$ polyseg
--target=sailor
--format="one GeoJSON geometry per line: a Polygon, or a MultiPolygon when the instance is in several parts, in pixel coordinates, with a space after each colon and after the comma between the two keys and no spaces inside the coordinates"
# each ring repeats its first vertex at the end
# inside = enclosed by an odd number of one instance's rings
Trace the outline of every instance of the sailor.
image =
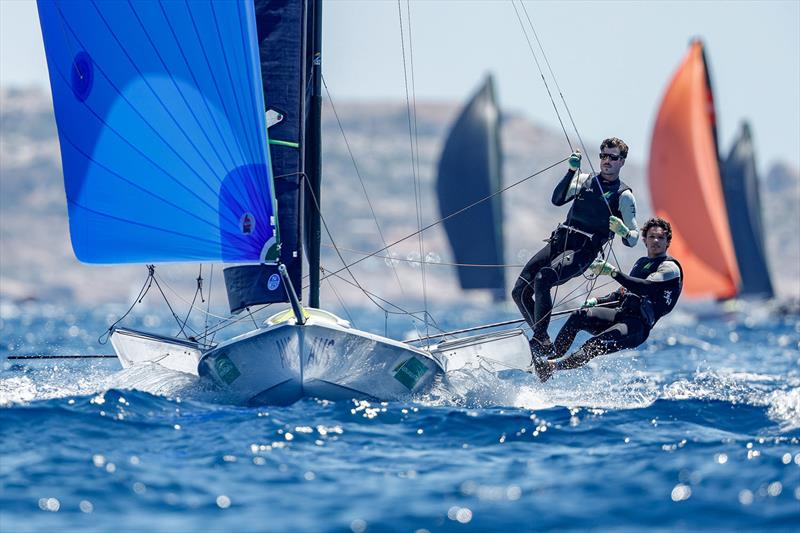
{"type": "Polygon", "coordinates": [[[616,137],[604,140],[600,147],[600,176],[579,173],[581,154],[578,150],[569,157],[569,170],[554,190],[551,201],[555,206],[562,206],[569,202],[573,202],[565,222],[559,225],[547,241],[546,245],[528,261],[519,276],[512,291],[512,297],[533,332],[530,344],[532,353],[545,356],[553,353],[553,346],[547,333],[552,307],[551,289],[583,273],[607,241],[618,234],[627,247],[635,246],[639,235],[635,218],[635,198],[630,188],[618,177],[628,155],[628,145],[616,137]]]}
{"type": "Polygon", "coordinates": [[[678,261],[666,253],[672,238],[671,226],[666,220],[656,217],[649,220],[643,225],[643,238],[648,255],[639,259],[634,265],[629,275],[624,274],[603,259],[596,259],[589,268],[595,275],[609,275],[621,285],[619,289],[603,297],[588,299],[581,310],[572,313],[556,337],[552,359],[560,358],[567,352],[579,331],[588,331],[594,335],[576,351],[567,357],[553,361],[534,356],[532,368],[544,382],[557,370],[573,369],[582,366],[594,357],[641,345],[647,338],[655,323],[674,308],[681,292],[683,282],[682,269],[678,261]],[[607,305],[610,307],[594,307],[598,305],[607,305]]]}

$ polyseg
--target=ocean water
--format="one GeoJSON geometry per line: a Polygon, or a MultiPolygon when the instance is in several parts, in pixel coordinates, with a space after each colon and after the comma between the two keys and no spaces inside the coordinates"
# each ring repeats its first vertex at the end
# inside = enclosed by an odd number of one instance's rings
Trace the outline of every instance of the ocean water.
{"type": "MultiPolygon", "coordinates": [[[[179,373],[157,372],[151,367],[121,370],[114,360],[10,361],[13,354],[110,353],[110,346],[98,346],[96,339],[119,308],[82,309],[0,303],[0,531],[306,531],[310,532],[527,531],[558,529],[763,530],[796,531],[800,526],[800,320],[754,304],[731,314],[716,308],[677,311],[659,324],[644,347],[596,359],[584,369],[558,374],[544,385],[531,375],[511,369],[496,375],[481,370],[458,372],[427,393],[406,403],[334,402],[308,399],[288,407],[252,408],[229,404],[211,385],[179,373]]],[[[445,312],[451,327],[513,316],[496,310],[462,309],[445,312]]],[[[166,316],[152,313],[133,319],[132,327],[152,327],[172,333],[166,316]]],[[[366,311],[354,314],[359,326],[383,332],[383,318],[366,311]]]]}

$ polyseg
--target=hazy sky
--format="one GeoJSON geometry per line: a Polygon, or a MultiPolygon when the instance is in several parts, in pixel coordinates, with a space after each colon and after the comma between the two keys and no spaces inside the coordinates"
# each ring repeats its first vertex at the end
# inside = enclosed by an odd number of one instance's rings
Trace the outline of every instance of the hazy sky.
{"type": "MultiPolygon", "coordinates": [[[[580,132],[587,141],[613,135],[625,139],[631,147],[631,159],[646,160],[653,120],[666,85],[686,52],[690,38],[698,35],[705,41],[715,89],[722,153],[726,154],[741,119],[748,119],[753,129],[761,171],[778,158],[800,168],[800,1],[636,2],[525,2],[526,6],[580,132]]],[[[463,100],[471,94],[485,73],[494,73],[502,108],[521,112],[539,122],[559,129],[555,114],[510,1],[452,1],[420,0],[411,2],[412,48],[405,44],[407,61],[413,56],[417,100],[463,100]]],[[[405,99],[398,5],[396,1],[369,1],[333,0],[324,3],[324,33],[323,72],[335,99],[405,99]]],[[[35,2],[27,0],[0,0],[0,84],[47,84],[47,75],[35,2]]],[[[402,5],[404,26],[409,29],[405,0],[402,5]]],[[[551,81],[551,89],[560,108],[561,102],[551,81]]]]}

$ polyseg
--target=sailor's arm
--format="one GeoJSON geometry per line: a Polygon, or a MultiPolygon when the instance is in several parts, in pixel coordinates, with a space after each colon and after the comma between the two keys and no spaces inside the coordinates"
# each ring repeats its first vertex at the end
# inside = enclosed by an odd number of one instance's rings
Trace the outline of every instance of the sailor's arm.
{"type": "Polygon", "coordinates": [[[632,247],[636,246],[639,236],[638,225],[635,218],[636,214],[636,202],[632,191],[626,190],[620,195],[619,202],[619,209],[622,216],[622,221],[629,231],[627,235],[621,238],[623,242],[627,247],[632,247]]]}
{"type": "Polygon", "coordinates": [[[570,169],[554,189],[551,201],[553,205],[560,206],[564,205],[575,197],[580,188],[588,177],[588,174],[581,174],[574,170],[570,169]]]}
{"type": "Polygon", "coordinates": [[[612,292],[604,296],[598,297],[596,300],[597,305],[613,303],[614,302],[618,302],[622,300],[623,294],[621,289],[612,292]]]}
{"type": "Polygon", "coordinates": [[[676,263],[669,261],[663,261],[657,270],[644,279],[632,277],[617,270],[612,271],[611,275],[621,286],[637,295],[648,295],[659,290],[659,285],[664,282],[680,277],[680,270],[676,263]]]}

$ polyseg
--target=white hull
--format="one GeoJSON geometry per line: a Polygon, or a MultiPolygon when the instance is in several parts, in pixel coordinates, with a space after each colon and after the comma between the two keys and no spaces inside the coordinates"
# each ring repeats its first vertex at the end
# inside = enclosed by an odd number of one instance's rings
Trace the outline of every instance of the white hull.
{"type": "Polygon", "coordinates": [[[264,327],[229,340],[205,352],[196,344],[184,340],[118,328],[112,333],[111,340],[123,367],[155,363],[170,369],[210,378],[226,392],[226,396],[239,403],[254,405],[287,405],[306,396],[332,400],[366,399],[380,401],[404,400],[429,389],[437,378],[450,371],[483,369],[492,372],[513,369],[524,369],[531,363],[527,340],[521,330],[504,331],[446,341],[425,351],[404,343],[351,328],[346,322],[320,310],[310,310],[311,314],[303,325],[297,325],[290,312],[276,315],[278,319],[264,327]]]}
{"type": "Polygon", "coordinates": [[[208,376],[234,396],[238,402],[252,404],[290,404],[304,397],[314,397],[332,400],[355,398],[386,401],[406,399],[430,386],[436,377],[444,372],[442,365],[428,353],[393,340],[335,324],[310,318],[303,326],[288,322],[253,331],[231,340],[204,354],[199,365],[200,376],[208,376]]]}
{"type": "Polygon", "coordinates": [[[198,344],[179,339],[126,329],[120,328],[114,330],[110,338],[112,345],[123,368],[128,368],[135,365],[154,363],[169,369],[191,374],[198,375],[197,366],[202,355],[202,350],[198,344]]]}

